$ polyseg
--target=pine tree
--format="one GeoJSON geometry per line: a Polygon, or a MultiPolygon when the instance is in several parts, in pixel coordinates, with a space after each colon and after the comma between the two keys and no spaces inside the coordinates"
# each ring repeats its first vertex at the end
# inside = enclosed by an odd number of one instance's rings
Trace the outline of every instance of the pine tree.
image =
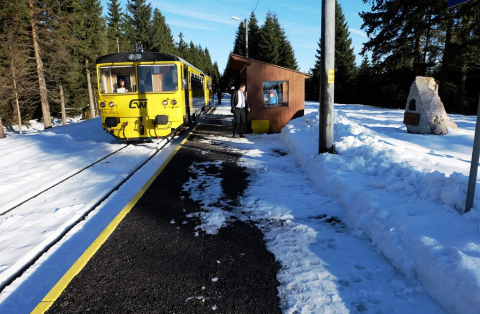
{"type": "Polygon", "coordinates": [[[42,4],[36,2],[32,0],[29,0],[28,4],[29,8],[31,28],[31,32],[33,48],[37,70],[40,101],[41,106],[44,125],[44,128],[47,129],[52,127],[49,103],[48,100],[48,93],[46,84],[44,64],[43,64],[41,48],[40,43],[39,32],[39,28],[43,28],[49,23],[42,23],[48,15],[44,13],[43,9],[40,5],[42,4]]]}
{"type": "Polygon", "coordinates": [[[353,49],[348,26],[340,4],[336,0],[335,19],[335,77],[334,100],[338,103],[349,103],[354,102],[354,81],[356,73],[356,67],[354,49],[353,49]]]}
{"type": "Polygon", "coordinates": [[[250,18],[248,22],[248,26],[249,54],[249,58],[255,59],[259,60],[259,44],[260,32],[260,28],[258,25],[258,21],[253,11],[250,16],[250,18]]]}
{"type": "Polygon", "coordinates": [[[135,41],[138,45],[143,45],[144,51],[150,51],[151,45],[151,37],[152,15],[152,10],[151,3],[146,4],[146,0],[128,0],[127,5],[127,9],[130,13],[129,18],[131,25],[133,25],[135,29],[135,41]]]}
{"type": "MultiPolygon", "coordinates": [[[[453,109],[459,113],[474,113],[477,107],[477,102],[467,101],[469,94],[466,89],[467,79],[470,70],[478,69],[480,62],[480,12],[478,9],[479,1],[474,1],[474,5],[466,6],[460,6],[455,14],[456,19],[455,32],[453,42],[450,46],[451,52],[456,57],[450,61],[451,65],[457,69],[458,76],[457,85],[458,83],[456,105],[453,109]]],[[[476,92],[472,98],[477,96],[479,92],[476,92]]]]}
{"type": "Polygon", "coordinates": [[[475,57],[479,55],[475,51],[477,35],[475,29],[478,29],[478,0],[469,1],[453,9],[447,10],[445,1],[434,2],[425,0],[407,0],[403,1],[387,0],[370,0],[372,7],[372,12],[360,14],[364,21],[363,27],[369,36],[369,40],[364,46],[362,53],[371,51],[374,62],[379,62],[383,69],[395,82],[383,82],[386,86],[384,90],[400,87],[400,93],[408,95],[408,90],[415,76],[422,75],[431,75],[438,68],[437,64],[441,58],[441,65],[439,95],[447,106],[450,101],[457,104],[449,107],[460,113],[464,110],[465,92],[468,69],[478,63],[475,57]],[[453,99],[448,95],[446,86],[452,83],[457,86],[457,98],[453,99]],[[399,81],[397,76],[399,71],[403,74],[403,81],[399,81]]]}
{"type": "Polygon", "coordinates": [[[292,47],[290,42],[287,38],[285,31],[286,30],[282,27],[280,30],[280,35],[279,39],[280,43],[280,59],[278,65],[284,67],[294,70],[298,70],[298,65],[294,54],[293,47],[292,47]]]}
{"type": "Polygon", "coordinates": [[[188,46],[186,42],[184,41],[183,36],[184,36],[182,32],[180,32],[179,37],[179,41],[176,45],[176,55],[186,60],[186,59],[188,55],[188,46]]]}
{"type": "Polygon", "coordinates": [[[321,67],[322,63],[321,58],[322,54],[321,47],[321,38],[318,44],[318,49],[316,49],[316,55],[315,53],[316,60],[313,68],[309,71],[312,76],[311,78],[307,79],[305,84],[306,90],[305,94],[306,100],[316,101],[320,101],[320,96],[321,92],[320,88],[321,76],[321,67]]]}
{"type": "Polygon", "coordinates": [[[362,28],[366,30],[369,40],[364,45],[362,52],[371,51],[374,62],[381,61],[382,65],[388,68],[394,68],[407,65],[411,67],[415,75],[424,75],[426,70],[425,63],[425,54],[421,53],[428,44],[425,40],[433,27],[443,20],[446,7],[442,1],[434,2],[426,0],[406,0],[402,1],[388,0],[381,1],[373,1],[372,12],[362,12],[360,15],[364,21],[362,28]]]}
{"type": "Polygon", "coordinates": [[[361,64],[358,69],[356,77],[356,88],[355,97],[356,95],[355,102],[366,105],[374,105],[375,101],[373,98],[375,93],[371,91],[373,87],[376,86],[375,81],[375,77],[372,65],[369,61],[367,56],[364,56],[361,64]]]}
{"type": "Polygon", "coordinates": [[[30,99],[38,94],[35,83],[36,82],[34,63],[30,56],[31,48],[31,43],[28,31],[29,23],[28,24],[29,13],[26,3],[22,0],[18,1],[11,1],[0,7],[0,79],[0,88],[2,92],[0,95],[0,116],[8,123],[16,122],[19,127],[19,134],[22,134],[22,116],[30,120],[33,113],[33,108],[28,105],[30,99]]]}
{"type": "MultiPolygon", "coordinates": [[[[355,57],[349,32],[347,23],[340,5],[337,1],[335,15],[335,87],[334,102],[349,103],[355,100],[354,95],[354,81],[356,72],[355,57]]],[[[314,67],[310,71],[313,76],[306,85],[309,89],[307,92],[308,99],[318,101],[320,97],[321,67],[321,37],[316,52],[316,59],[314,67]]]]}
{"type": "Polygon", "coordinates": [[[204,63],[205,65],[204,72],[213,79],[214,73],[214,69],[211,58],[208,48],[205,48],[203,52],[204,58],[204,63]]]}
{"type": "Polygon", "coordinates": [[[116,52],[120,52],[120,38],[122,34],[121,29],[122,15],[122,10],[120,6],[119,0],[110,0],[110,3],[107,4],[108,11],[107,16],[107,30],[108,48],[108,52],[111,53],[116,52]]]}
{"type": "Polygon", "coordinates": [[[213,73],[211,77],[212,79],[212,83],[217,89],[220,88],[220,75],[218,65],[219,64],[215,61],[213,65],[213,73]]]}
{"type": "MultiPolygon", "coordinates": [[[[136,30],[135,26],[131,23],[130,18],[128,14],[123,14],[122,17],[121,21],[122,29],[122,35],[120,38],[120,43],[121,51],[133,51],[135,50],[136,36],[136,30]]],[[[137,47],[140,48],[140,46],[137,47]]]]}
{"type": "Polygon", "coordinates": [[[235,39],[233,53],[238,55],[245,56],[246,56],[245,49],[246,48],[245,25],[244,21],[241,21],[236,32],[236,37],[235,39]]]}
{"type": "Polygon", "coordinates": [[[82,27],[83,25],[83,32],[81,35],[79,43],[79,51],[83,58],[85,70],[88,94],[89,95],[90,117],[92,118],[96,116],[93,89],[97,79],[92,80],[91,75],[92,72],[95,79],[96,75],[94,60],[107,52],[103,44],[105,41],[105,24],[103,19],[101,16],[102,12],[102,8],[99,0],[82,0],[83,13],[82,27]]]}
{"type": "Polygon", "coordinates": [[[78,47],[83,29],[83,8],[81,0],[67,0],[63,1],[45,0],[44,3],[49,10],[47,10],[49,16],[48,39],[42,44],[44,48],[44,61],[46,72],[47,84],[49,91],[49,100],[53,113],[61,112],[62,116],[62,123],[66,124],[66,106],[71,107],[78,108],[85,103],[82,99],[86,99],[86,88],[84,83],[85,79],[82,73],[83,69],[78,53],[78,47]]]}
{"type": "Polygon", "coordinates": [[[166,22],[165,18],[157,8],[154,11],[152,24],[151,45],[151,51],[172,54],[174,53],[174,43],[173,36],[169,27],[166,22]]]}
{"type": "Polygon", "coordinates": [[[280,50],[281,48],[279,39],[281,35],[281,29],[279,25],[277,19],[276,14],[269,11],[267,14],[265,22],[261,28],[259,42],[258,44],[259,48],[259,60],[277,65],[280,60],[280,50]]]}

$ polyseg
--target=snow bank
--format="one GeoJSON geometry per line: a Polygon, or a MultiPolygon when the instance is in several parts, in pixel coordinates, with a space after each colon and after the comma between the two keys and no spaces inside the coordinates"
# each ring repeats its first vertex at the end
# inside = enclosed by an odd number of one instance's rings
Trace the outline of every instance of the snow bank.
{"type": "Polygon", "coordinates": [[[419,279],[429,295],[451,313],[480,313],[480,212],[477,205],[468,214],[462,215],[466,194],[468,178],[463,174],[455,172],[449,175],[434,169],[437,165],[428,154],[389,144],[375,132],[350,120],[344,112],[336,110],[335,118],[334,143],[338,155],[328,154],[318,155],[318,113],[312,113],[292,121],[282,130],[281,138],[290,152],[294,154],[297,161],[319,189],[337,198],[345,209],[350,223],[358,231],[367,235],[390,262],[407,277],[419,279]]]}

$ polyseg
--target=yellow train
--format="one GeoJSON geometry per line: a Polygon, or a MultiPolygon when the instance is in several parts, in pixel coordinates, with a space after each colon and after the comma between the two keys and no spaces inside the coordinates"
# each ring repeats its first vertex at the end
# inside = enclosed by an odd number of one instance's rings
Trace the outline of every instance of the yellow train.
{"type": "Polygon", "coordinates": [[[181,127],[190,125],[200,114],[204,110],[210,106],[213,101],[212,79],[183,59],[173,55],[150,52],[126,52],[124,53],[115,53],[99,57],[96,61],[98,82],[100,115],[102,120],[102,127],[110,134],[119,139],[128,141],[143,140],[168,136],[181,127]]]}

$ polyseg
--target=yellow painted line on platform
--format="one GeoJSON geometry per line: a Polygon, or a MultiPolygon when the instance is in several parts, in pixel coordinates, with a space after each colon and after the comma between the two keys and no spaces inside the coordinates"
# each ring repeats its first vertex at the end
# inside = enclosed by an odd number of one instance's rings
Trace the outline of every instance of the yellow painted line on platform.
{"type": "MultiPolygon", "coordinates": [[[[36,314],[45,313],[58,298],[72,280],[84,267],[91,258],[112,233],[137,202],[158,176],[162,172],[173,157],[185,143],[191,135],[201,123],[199,122],[178,146],[173,152],[155,173],[138,192],[97,238],[87,249],[57,283],[30,314],[36,314]]],[[[208,110],[207,115],[214,108],[213,106],[208,110]]]]}

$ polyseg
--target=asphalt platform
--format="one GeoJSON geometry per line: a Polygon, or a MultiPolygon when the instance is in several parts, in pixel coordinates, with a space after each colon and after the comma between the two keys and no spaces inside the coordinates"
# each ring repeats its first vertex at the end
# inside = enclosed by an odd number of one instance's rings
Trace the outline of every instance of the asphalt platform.
{"type": "Polygon", "coordinates": [[[220,145],[216,145],[202,139],[220,136],[232,136],[231,116],[214,115],[214,111],[203,120],[147,191],[108,239],[50,308],[47,313],[247,313],[281,313],[277,291],[276,273],[279,267],[272,254],[266,250],[262,233],[255,226],[234,219],[234,212],[248,184],[246,170],[237,165],[239,155],[220,145]],[[194,229],[200,222],[198,218],[187,218],[188,214],[202,211],[200,204],[190,199],[182,188],[192,175],[187,170],[193,162],[222,161],[222,170],[215,175],[222,178],[222,186],[225,196],[218,204],[226,204],[223,209],[232,212],[233,221],[214,236],[194,229]]]}

